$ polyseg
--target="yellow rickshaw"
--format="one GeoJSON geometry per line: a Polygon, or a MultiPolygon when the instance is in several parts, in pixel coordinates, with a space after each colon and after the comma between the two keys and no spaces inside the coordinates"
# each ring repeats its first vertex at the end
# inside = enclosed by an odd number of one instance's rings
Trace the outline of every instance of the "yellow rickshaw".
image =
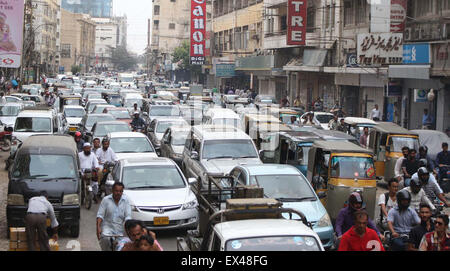
{"type": "Polygon", "coordinates": [[[292,124],[291,119],[291,117],[296,117],[296,121],[299,121],[301,114],[297,111],[290,109],[286,108],[272,107],[267,107],[263,109],[262,108],[262,112],[273,116],[280,119],[281,122],[287,124],[292,124]]]}
{"type": "Polygon", "coordinates": [[[332,220],[335,221],[340,210],[346,206],[349,195],[353,192],[358,191],[363,195],[366,210],[369,214],[371,218],[374,218],[376,201],[376,180],[373,156],[371,151],[360,147],[352,143],[344,141],[315,141],[309,152],[307,178],[311,183],[326,209],[332,220]]]}
{"type": "Polygon", "coordinates": [[[380,179],[384,178],[385,182],[394,177],[395,175],[394,170],[397,159],[403,156],[401,149],[405,146],[418,151],[419,145],[419,136],[415,133],[390,122],[380,122],[373,126],[369,134],[368,147],[373,151],[377,178],[380,179]]]}

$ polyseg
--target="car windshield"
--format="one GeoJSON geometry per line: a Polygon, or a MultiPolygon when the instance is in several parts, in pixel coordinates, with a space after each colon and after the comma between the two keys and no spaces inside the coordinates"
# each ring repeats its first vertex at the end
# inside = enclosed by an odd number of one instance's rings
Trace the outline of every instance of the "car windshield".
{"type": "Polygon", "coordinates": [[[134,80],[134,78],[132,77],[120,77],[119,81],[120,80],[122,82],[133,82],[134,80]]]}
{"type": "Polygon", "coordinates": [[[138,104],[138,108],[141,107],[142,107],[143,101],[142,99],[126,99],[124,102],[124,107],[133,107],[136,102],[138,104]]]}
{"type": "Polygon", "coordinates": [[[117,119],[131,119],[131,117],[128,111],[126,110],[112,110],[107,112],[112,115],[117,119]]]}
{"type": "Polygon", "coordinates": [[[239,119],[225,118],[221,118],[219,119],[215,119],[211,122],[215,125],[223,125],[237,127],[241,127],[241,123],[239,119]]]}
{"type": "Polygon", "coordinates": [[[115,97],[110,97],[109,100],[110,103],[120,103],[121,101],[121,97],[119,96],[115,97]]]}
{"type": "Polygon", "coordinates": [[[150,115],[153,116],[178,116],[180,115],[180,111],[178,107],[174,106],[152,106],[150,110],[150,115]]]}
{"type": "Polygon", "coordinates": [[[188,137],[189,133],[189,131],[187,132],[179,132],[173,133],[171,137],[172,137],[171,144],[177,146],[181,146],[185,145],[187,137],[188,137]]]}
{"type": "Polygon", "coordinates": [[[106,102],[95,102],[93,103],[89,103],[88,110],[88,112],[92,112],[96,105],[101,104],[106,104],[106,102]]]}
{"type": "Polygon", "coordinates": [[[146,189],[144,188],[153,189],[175,189],[187,187],[181,175],[175,166],[134,166],[132,167],[125,167],[123,171],[122,179],[122,183],[125,185],[126,189],[133,189],[137,188],[146,189]]]}
{"type": "Polygon", "coordinates": [[[82,118],[85,114],[85,113],[84,109],[80,108],[65,108],[64,111],[65,117],[78,118],[82,118]]]}
{"type": "Polygon", "coordinates": [[[64,105],[80,105],[80,100],[78,99],[67,99],[64,101],[64,105]]]}
{"type": "Polygon", "coordinates": [[[104,114],[106,115],[87,116],[89,117],[87,117],[86,126],[92,127],[96,122],[101,121],[111,121],[115,120],[113,116],[104,114]]]}
{"type": "Polygon", "coordinates": [[[230,158],[259,158],[253,145],[251,140],[242,140],[236,139],[234,140],[211,140],[205,141],[203,148],[202,155],[202,159],[211,159],[223,157],[230,158]]]}
{"type": "Polygon", "coordinates": [[[332,115],[323,114],[319,114],[315,116],[318,121],[323,124],[328,124],[331,119],[333,119],[334,116],[332,115]]]}
{"type": "Polygon", "coordinates": [[[92,99],[102,99],[102,98],[101,94],[97,93],[90,93],[92,94],[88,94],[88,96],[87,96],[89,100],[92,99]]]}
{"type": "Polygon", "coordinates": [[[405,137],[393,136],[395,137],[390,137],[389,144],[391,148],[391,152],[402,152],[401,150],[404,146],[417,150],[419,149],[419,141],[417,138],[413,137],[405,137]]]}
{"type": "Polygon", "coordinates": [[[22,155],[18,155],[13,172],[13,177],[21,179],[48,179],[67,178],[72,179],[77,178],[77,171],[76,164],[72,156],[66,155],[55,155],[51,154],[47,155],[39,154],[26,154],[22,155]]]}
{"type": "Polygon", "coordinates": [[[22,118],[17,118],[15,125],[14,131],[17,132],[52,132],[51,129],[51,118],[28,117],[20,117],[22,118]]]}
{"type": "Polygon", "coordinates": [[[99,113],[103,113],[104,109],[107,108],[112,107],[108,105],[98,105],[93,109],[92,113],[99,114],[99,113]]]}
{"type": "Polygon", "coordinates": [[[147,139],[142,137],[140,138],[112,138],[110,141],[110,146],[114,151],[116,153],[137,153],[154,152],[153,148],[147,139]]]}
{"type": "Polygon", "coordinates": [[[121,124],[97,124],[94,134],[96,135],[94,136],[101,136],[101,137],[105,136],[109,133],[118,132],[130,132],[131,130],[128,124],[121,122],[121,124]]]}
{"type": "Polygon", "coordinates": [[[21,107],[15,106],[0,106],[0,116],[17,116],[19,114],[20,108],[21,107]]]}
{"type": "Polygon", "coordinates": [[[365,157],[340,156],[339,156],[333,156],[331,163],[331,178],[342,178],[355,179],[353,178],[362,179],[371,179],[375,177],[375,169],[374,165],[373,158],[365,157]]]}
{"type": "Polygon", "coordinates": [[[265,237],[244,238],[238,239],[230,240],[226,242],[225,250],[228,251],[320,251],[320,247],[315,237],[309,236],[267,236],[265,237]]]}
{"type": "Polygon", "coordinates": [[[159,121],[156,128],[156,133],[164,133],[169,127],[174,126],[180,126],[184,124],[185,124],[185,122],[179,121],[159,121]]]}
{"type": "Polygon", "coordinates": [[[259,176],[256,176],[256,181],[259,187],[261,187],[264,189],[264,193],[270,198],[282,199],[283,198],[290,199],[294,199],[299,201],[303,199],[315,200],[316,198],[314,193],[305,177],[303,177],[300,175],[263,175],[259,176]]]}

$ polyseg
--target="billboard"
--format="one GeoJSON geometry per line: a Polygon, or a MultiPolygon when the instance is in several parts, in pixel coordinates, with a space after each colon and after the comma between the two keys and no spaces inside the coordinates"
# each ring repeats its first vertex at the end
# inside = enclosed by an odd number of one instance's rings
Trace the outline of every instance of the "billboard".
{"type": "Polygon", "coordinates": [[[407,13],[407,0],[391,0],[390,15],[390,32],[399,33],[399,32],[403,32],[405,30],[405,26],[407,13]]]}
{"type": "Polygon", "coordinates": [[[23,37],[24,9],[24,1],[10,0],[0,1],[0,67],[7,68],[19,68],[21,64],[23,37]]]}
{"type": "Polygon", "coordinates": [[[306,37],[307,13],[307,0],[288,0],[287,19],[287,45],[305,45],[306,41],[306,37]]]}
{"type": "Polygon", "coordinates": [[[361,65],[369,65],[367,66],[375,65],[402,64],[403,52],[403,33],[365,33],[363,34],[359,34],[357,38],[358,42],[357,47],[358,64],[361,65]]]}
{"type": "Polygon", "coordinates": [[[407,45],[403,45],[403,63],[406,64],[427,64],[431,63],[430,45],[428,44],[405,44],[407,45]]]}
{"type": "Polygon", "coordinates": [[[191,16],[190,47],[190,61],[191,65],[201,65],[205,64],[205,60],[206,30],[206,0],[191,0],[191,16]]]}

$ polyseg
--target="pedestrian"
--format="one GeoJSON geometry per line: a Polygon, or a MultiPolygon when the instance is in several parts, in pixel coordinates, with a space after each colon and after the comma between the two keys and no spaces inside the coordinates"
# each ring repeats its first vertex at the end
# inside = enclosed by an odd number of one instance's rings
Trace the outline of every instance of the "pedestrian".
{"type": "Polygon", "coordinates": [[[405,244],[408,239],[408,235],[413,227],[420,223],[420,219],[416,211],[410,208],[411,196],[409,192],[405,190],[401,190],[396,194],[397,200],[397,206],[391,209],[388,214],[388,226],[393,238],[391,242],[391,246],[393,251],[405,251],[405,244]]]}
{"type": "Polygon", "coordinates": [[[409,186],[410,181],[413,174],[417,172],[419,168],[419,162],[416,158],[416,150],[414,149],[410,149],[409,152],[408,159],[405,159],[402,163],[402,169],[404,176],[404,185],[405,187],[409,186]]]}
{"type": "Polygon", "coordinates": [[[403,174],[402,165],[405,159],[407,159],[409,155],[409,147],[405,146],[403,148],[402,146],[402,151],[403,157],[398,158],[395,165],[394,170],[394,176],[403,186],[404,181],[403,174]]]}
{"type": "Polygon", "coordinates": [[[339,126],[338,115],[336,114],[334,114],[333,119],[330,120],[328,126],[330,129],[331,130],[337,130],[338,124],[339,126]]]}
{"type": "Polygon", "coordinates": [[[435,230],[429,233],[426,233],[422,239],[419,248],[420,251],[450,251],[450,242],[449,223],[449,219],[448,215],[438,215],[435,221],[435,230]]]}
{"type": "Polygon", "coordinates": [[[361,146],[366,147],[367,147],[367,142],[368,144],[367,140],[369,135],[369,131],[368,127],[364,127],[363,130],[363,135],[361,135],[359,142],[361,146]]]}
{"type": "Polygon", "coordinates": [[[4,92],[0,92],[0,105],[3,105],[7,103],[7,102],[4,92]]]}
{"type": "Polygon", "coordinates": [[[368,228],[369,216],[367,212],[363,210],[354,212],[354,224],[342,237],[339,246],[338,251],[385,251],[377,232],[372,229],[368,228]]]}
{"type": "Polygon", "coordinates": [[[370,117],[372,120],[376,121],[380,121],[381,117],[381,114],[379,109],[378,108],[378,104],[375,104],[375,105],[371,112],[370,117]]]}
{"type": "Polygon", "coordinates": [[[124,237],[124,225],[125,221],[131,219],[131,206],[127,197],[123,195],[123,192],[125,187],[123,183],[115,182],[112,188],[112,194],[103,198],[97,213],[97,237],[102,251],[112,251],[110,240],[110,237],[115,237],[119,239],[124,237]]]}
{"type": "Polygon", "coordinates": [[[50,216],[51,226],[53,233],[52,239],[56,241],[58,240],[58,236],[57,231],[59,223],[56,218],[53,206],[48,200],[48,195],[46,191],[41,191],[40,196],[36,196],[29,199],[27,213],[25,217],[25,222],[27,239],[28,249],[30,251],[36,251],[35,245],[36,235],[37,234],[39,244],[40,248],[40,251],[50,251],[49,240],[47,232],[47,216],[50,216]]]}
{"type": "Polygon", "coordinates": [[[320,97],[318,97],[313,106],[314,106],[314,111],[318,112],[323,111],[323,103],[320,97]]]}
{"type": "Polygon", "coordinates": [[[422,119],[422,129],[432,129],[434,123],[434,119],[432,115],[430,113],[429,115],[428,109],[424,109],[424,113],[422,119]]]}
{"type": "Polygon", "coordinates": [[[289,98],[290,97],[286,96],[282,99],[281,103],[281,107],[289,107],[290,105],[289,98]]]}
{"type": "Polygon", "coordinates": [[[432,220],[431,219],[432,214],[431,210],[429,206],[425,204],[421,204],[420,207],[419,212],[419,216],[421,220],[421,223],[413,228],[411,230],[409,234],[409,238],[407,242],[408,244],[408,250],[411,251],[418,251],[421,241],[424,235],[429,232],[434,231],[434,224],[432,220]]]}
{"type": "Polygon", "coordinates": [[[294,101],[293,105],[295,106],[293,107],[301,107],[302,103],[300,98],[301,97],[297,96],[294,101]]]}
{"type": "Polygon", "coordinates": [[[388,181],[388,192],[381,194],[378,201],[378,205],[380,206],[380,215],[378,223],[379,227],[384,230],[388,230],[387,219],[389,211],[393,208],[397,206],[396,192],[397,194],[399,187],[399,182],[397,179],[393,178],[388,181]]]}

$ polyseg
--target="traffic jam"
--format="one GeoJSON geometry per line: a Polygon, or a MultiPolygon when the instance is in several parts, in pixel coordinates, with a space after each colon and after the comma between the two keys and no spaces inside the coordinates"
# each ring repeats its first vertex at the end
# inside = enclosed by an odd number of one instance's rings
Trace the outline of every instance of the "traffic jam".
{"type": "MultiPolygon", "coordinates": [[[[445,214],[449,190],[448,135],[432,130],[407,130],[393,123],[376,121],[367,118],[345,117],[339,108],[326,112],[291,106],[285,98],[278,104],[275,97],[259,95],[252,91],[230,90],[226,94],[186,82],[175,83],[159,79],[148,80],[136,74],[119,74],[109,76],[65,76],[48,83],[23,86],[23,91],[11,93],[0,107],[2,127],[2,150],[6,152],[5,166],[8,176],[6,215],[7,233],[12,251],[35,250],[58,250],[58,235],[77,239],[83,231],[96,225],[96,238],[102,251],[164,251],[163,245],[158,241],[160,232],[177,230],[173,246],[177,251],[235,251],[426,250],[436,242],[427,239],[426,230],[417,238],[415,227],[432,223],[433,227],[429,232],[438,232],[439,228],[448,229],[448,218],[445,214]],[[87,211],[94,218],[85,224],[80,222],[87,211]],[[385,194],[376,193],[382,187],[388,187],[385,194]]],[[[438,249],[448,249],[448,243],[442,242],[438,249]]]]}

